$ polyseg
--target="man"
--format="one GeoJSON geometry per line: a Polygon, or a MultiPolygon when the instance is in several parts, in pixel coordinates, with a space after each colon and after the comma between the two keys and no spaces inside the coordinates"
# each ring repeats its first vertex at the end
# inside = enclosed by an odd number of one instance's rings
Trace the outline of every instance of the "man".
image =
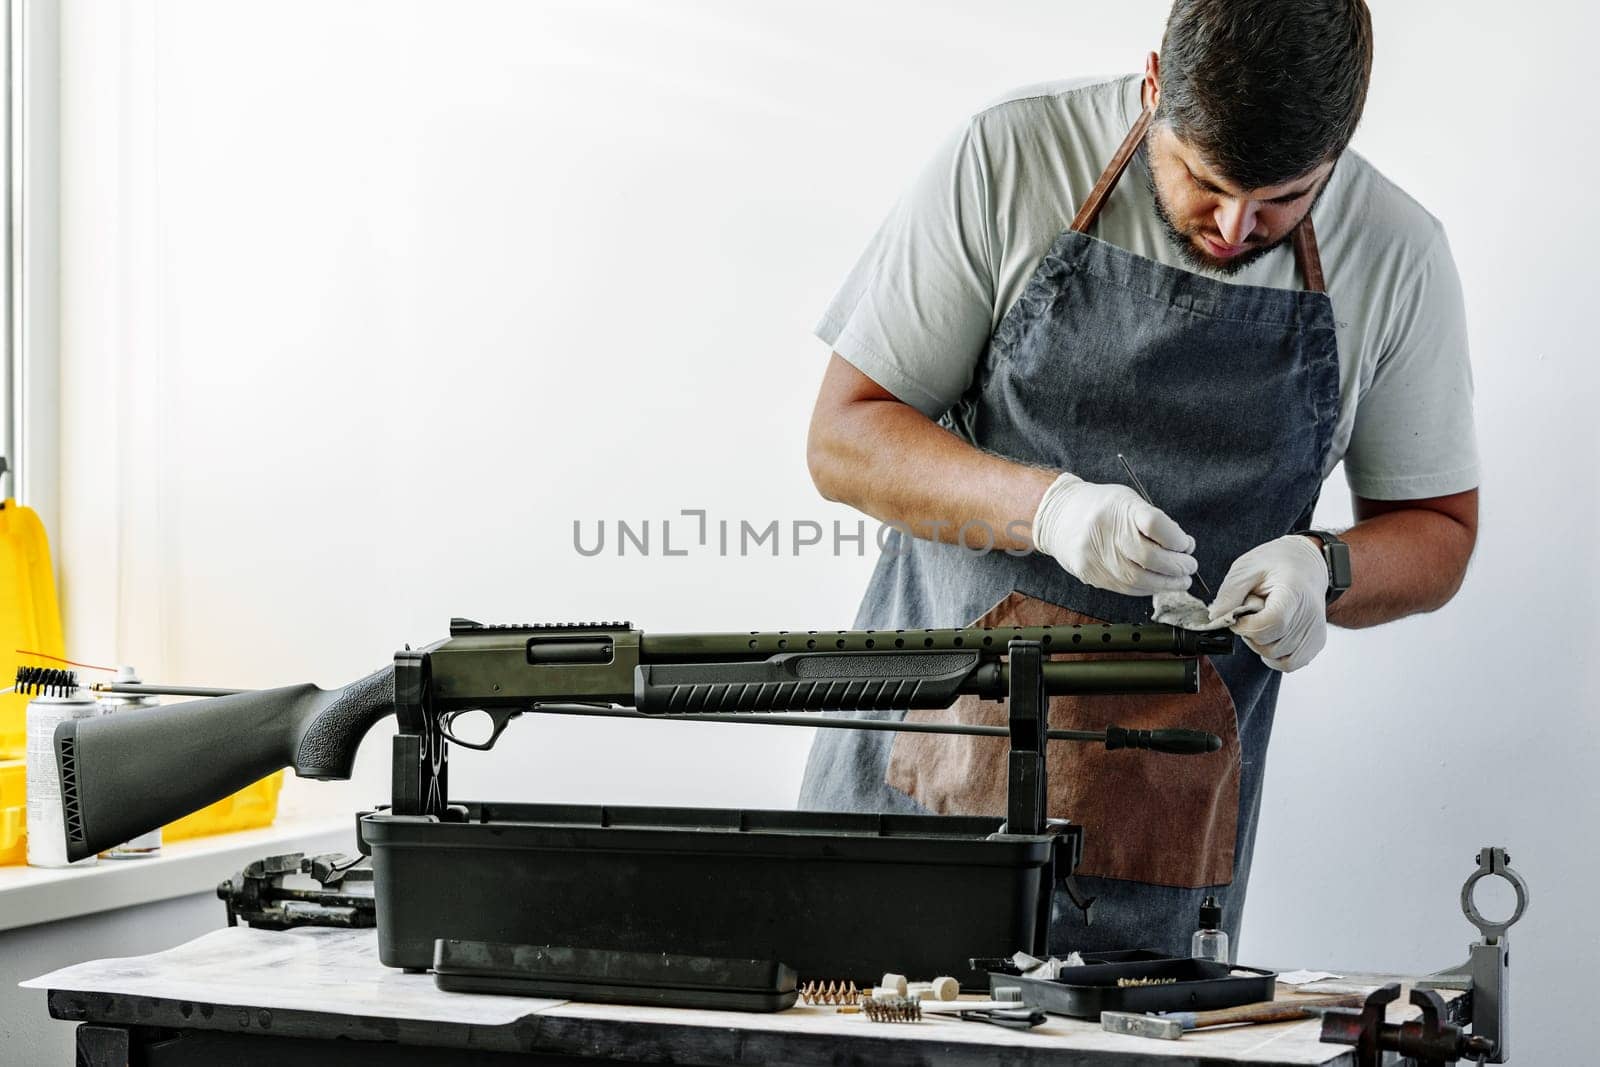
{"type": "MultiPolygon", "coordinates": [[[[1441,607],[1458,589],[1475,541],[1478,481],[1464,317],[1458,279],[1440,224],[1347,146],[1364,106],[1373,49],[1369,12],[1360,0],[1176,0],[1161,47],[1141,76],[1030,87],[975,115],[933,159],[878,232],[817,329],[834,350],[812,420],[807,457],[818,490],[914,534],[892,533],[863,599],[857,628],[1148,621],[1152,594],[1215,588],[1207,617],[1243,639],[1236,654],[1203,661],[1199,696],[1053,698],[1052,726],[1189,726],[1222,735],[1222,751],[1197,758],[1050,746],[1050,815],[1077,820],[1087,831],[1079,884],[1097,900],[1088,923],[1076,907],[1056,907],[1055,940],[1064,947],[1187,949],[1203,895],[1217,894],[1236,941],[1259,808],[1264,760],[1281,673],[1304,667],[1323,647],[1328,622],[1358,628],[1441,607]],[[1323,479],[1343,460],[1359,522],[1340,536],[1308,529],[1323,479]],[[1158,509],[1128,486],[1118,453],[1129,457],[1158,509]]],[[[873,811],[1003,814],[1004,744],[993,739],[822,730],[808,759],[801,806],[873,811]]],[[[1002,722],[998,706],[967,700],[952,712],[965,721],[1002,722]]]]}

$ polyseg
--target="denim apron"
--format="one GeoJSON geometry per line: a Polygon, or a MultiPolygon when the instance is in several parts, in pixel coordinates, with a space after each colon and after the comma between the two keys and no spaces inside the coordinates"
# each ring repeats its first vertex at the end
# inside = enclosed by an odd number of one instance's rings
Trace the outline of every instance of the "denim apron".
{"type": "MultiPolygon", "coordinates": [[[[1233,561],[1249,549],[1310,524],[1340,404],[1335,324],[1308,215],[1291,239],[1307,292],[1235,285],[1145,259],[1087,235],[1152,118],[1140,117],[1067,230],[1059,236],[994,334],[967,393],[939,422],[979,448],[1028,464],[1071,471],[1092,482],[1123,482],[1117,453],[1127,454],[1156,502],[1195,538],[1201,572],[1215,589],[1233,561]]],[[[1180,726],[1208,730],[1224,738],[1218,753],[1184,757],[1056,742],[1048,749],[1049,814],[1085,827],[1085,851],[1076,882],[1096,902],[1087,916],[1058,892],[1052,932],[1053,950],[1147,947],[1187,954],[1202,897],[1215,893],[1224,906],[1224,926],[1236,940],[1257,822],[1266,753],[1280,677],[1240,642],[1235,654],[1202,660],[1200,694],[1051,698],[1052,728],[1180,726]]],[[[1074,579],[1048,554],[1018,556],[913,538],[889,533],[853,625],[861,629],[1149,621],[1151,601],[1096,589],[1074,579]]],[[[827,810],[1004,815],[1006,804],[1006,742],[1001,738],[823,730],[813,743],[802,784],[801,807],[827,810]]],[[[861,714],[872,718],[1005,724],[1004,703],[963,698],[949,710],[861,714]]]]}

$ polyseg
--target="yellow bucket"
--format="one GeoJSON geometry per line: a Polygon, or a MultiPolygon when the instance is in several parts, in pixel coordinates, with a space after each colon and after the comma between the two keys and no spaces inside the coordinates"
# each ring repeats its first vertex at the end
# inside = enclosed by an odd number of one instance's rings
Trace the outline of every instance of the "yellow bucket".
{"type": "MultiPolygon", "coordinates": [[[[16,653],[19,649],[54,657],[64,657],[63,636],[47,538],[36,512],[7,499],[0,503],[0,689],[10,685],[18,666],[42,661],[16,653]]],[[[0,695],[0,865],[25,863],[25,710],[31,696],[15,693],[0,695]]],[[[166,826],[163,840],[174,841],[270,825],[275,819],[283,772],[275,773],[228,797],[166,826]]]]}
{"type": "Polygon", "coordinates": [[[0,761],[0,866],[19,865],[26,863],[25,804],[25,784],[26,778],[25,759],[0,761]]]}
{"type": "MultiPolygon", "coordinates": [[[[164,827],[163,842],[174,841],[267,826],[274,821],[284,772],[277,772],[232,795],[164,827]]],[[[0,761],[0,866],[23,865],[26,861],[26,844],[25,759],[0,761]]]]}
{"type": "Polygon", "coordinates": [[[167,842],[268,826],[274,821],[284,774],[281,770],[221,800],[167,825],[163,831],[163,841],[167,842]]]}
{"type": "MultiPolygon", "coordinates": [[[[18,666],[35,661],[17,654],[19,648],[58,657],[64,655],[61,622],[46,533],[36,513],[8,498],[0,503],[0,689],[10,685],[18,666]]],[[[30,699],[29,695],[13,693],[0,696],[0,760],[21,759],[25,753],[25,710],[30,699]]]]}

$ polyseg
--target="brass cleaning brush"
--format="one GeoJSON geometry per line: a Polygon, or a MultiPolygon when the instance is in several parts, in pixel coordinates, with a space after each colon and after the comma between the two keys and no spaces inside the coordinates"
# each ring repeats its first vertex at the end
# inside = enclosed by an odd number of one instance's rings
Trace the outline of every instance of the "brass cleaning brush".
{"type": "Polygon", "coordinates": [[[914,1022],[922,1020],[922,1011],[920,1001],[912,998],[899,996],[879,998],[868,996],[861,1000],[861,1010],[873,1022],[914,1022]]]}
{"type": "Polygon", "coordinates": [[[854,982],[828,982],[825,986],[822,982],[812,981],[805,984],[800,991],[800,996],[803,1002],[809,1005],[846,1005],[855,1004],[859,1001],[861,994],[854,982]]]}

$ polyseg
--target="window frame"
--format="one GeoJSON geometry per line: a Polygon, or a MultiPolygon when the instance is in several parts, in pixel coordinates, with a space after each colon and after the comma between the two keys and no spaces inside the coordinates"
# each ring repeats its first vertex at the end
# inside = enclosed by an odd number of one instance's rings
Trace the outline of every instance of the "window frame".
{"type": "Polygon", "coordinates": [[[49,531],[58,530],[60,389],[59,380],[59,234],[60,10],[51,0],[4,0],[4,31],[3,230],[3,353],[0,357],[6,414],[3,447],[11,469],[0,481],[0,491],[35,509],[49,531]]]}

